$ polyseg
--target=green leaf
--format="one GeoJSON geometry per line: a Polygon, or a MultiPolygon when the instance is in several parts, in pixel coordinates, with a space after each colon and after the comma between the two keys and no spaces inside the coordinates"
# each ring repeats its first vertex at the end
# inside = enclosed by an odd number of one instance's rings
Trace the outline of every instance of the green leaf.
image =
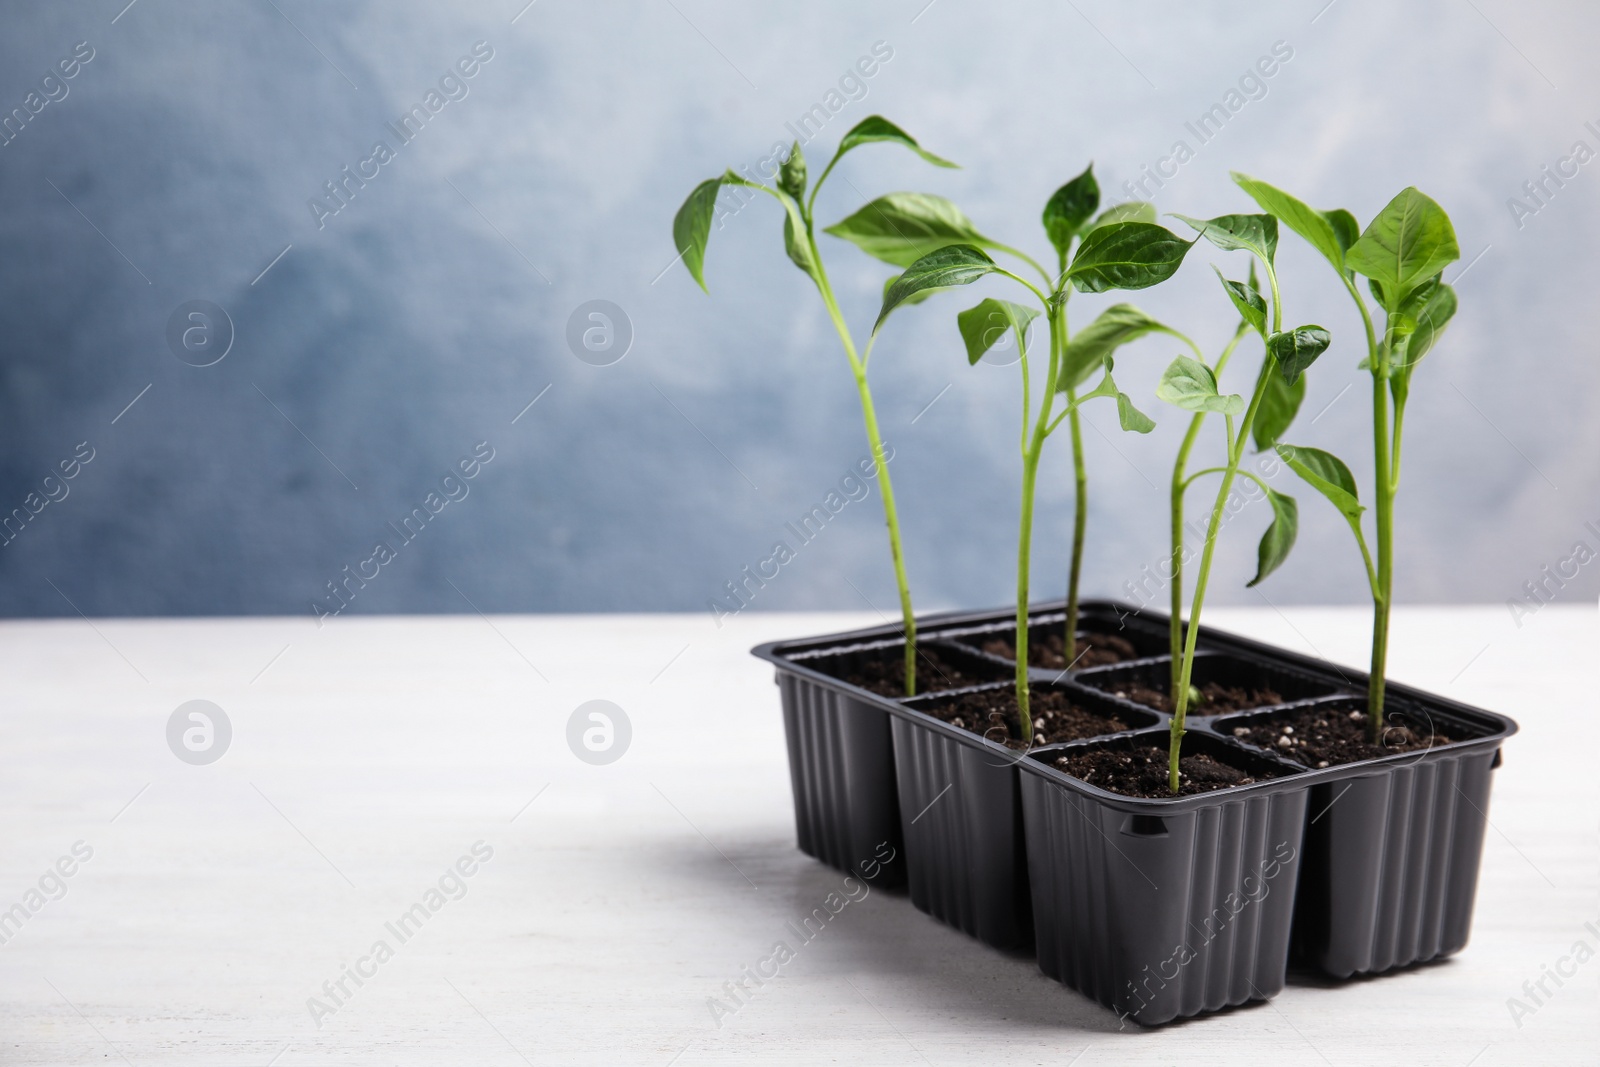
{"type": "MultiPolygon", "coordinates": [[[[934,295],[938,290],[930,289],[920,291],[900,301],[900,306],[907,306],[919,304],[934,295]]],[[[902,275],[894,274],[885,279],[883,290],[883,295],[886,299],[889,291],[902,275]]]]}
{"type": "Polygon", "coordinates": [[[1298,514],[1297,503],[1293,498],[1269,489],[1266,493],[1274,511],[1274,519],[1263,535],[1258,547],[1258,569],[1254,578],[1246,586],[1254,587],[1280,566],[1287,557],[1295,542],[1298,525],[1298,514]]]}
{"type": "Polygon", "coordinates": [[[1099,206],[1100,192],[1091,164],[1085,171],[1059,188],[1048,201],[1043,212],[1043,225],[1051,242],[1061,257],[1067,256],[1072,241],[1099,206]]]}
{"type": "Polygon", "coordinates": [[[1125,393],[1118,391],[1117,399],[1119,424],[1122,430],[1144,434],[1151,432],[1155,427],[1156,423],[1146,415],[1135,407],[1130,397],[1125,393]]]}
{"type": "Polygon", "coordinates": [[[1102,292],[1112,289],[1143,289],[1165,281],[1177,271],[1191,245],[1163,227],[1151,223],[1130,221],[1098,226],[1085,235],[1065,275],[1080,292],[1102,292]]]}
{"type": "Polygon", "coordinates": [[[1216,379],[1211,369],[1204,364],[1188,356],[1178,356],[1163,374],[1156,390],[1157,397],[1182,409],[1194,412],[1216,412],[1228,415],[1241,415],[1245,409],[1245,401],[1237,394],[1219,395],[1216,379]]]}
{"type": "Polygon", "coordinates": [[[1128,201],[1109,207],[1093,220],[1079,236],[1086,236],[1089,232],[1102,227],[1122,222],[1136,221],[1155,224],[1157,217],[1157,210],[1153,204],[1145,201],[1128,201]]]}
{"type": "Polygon", "coordinates": [[[807,181],[807,172],[806,163],[799,143],[796,139],[788,156],[781,165],[777,178],[778,188],[797,201],[802,200],[806,189],[807,181]]]}
{"type": "Polygon", "coordinates": [[[1013,332],[1020,350],[1024,343],[1029,324],[1040,314],[1035,309],[1003,300],[986,298],[977,305],[958,314],[958,327],[965,343],[970,365],[975,364],[995,345],[1003,339],[1008,329],[1013,332]]]}
{"type": "Polygon", "coordinates": [[[1207,220],[1199,220],[1177,214],[1173,215],[1200,233],[1213,244],[1224,250],[1244,250],[1259,256],[1268,264],[1273,264],[1278,241],[1277,219],[1270,215],[1227,215],[1207,220]]]}
{"type": "Polygon", "coordinates": [[[879,142],[891,142],[900,144],[910,149],[926,161],[940,167],[957,169],[958,165],[923,149],[918,142],[898,126],[881,116],[873,115],[864,119],[844,135],[835,154],[834,162],[851,150],[862,145],[879,142]]]}
{"type": "Polygon", "coordinates": [[[886,289],[883,304],[873,330],[874,335],[893,309],[918,294],[929,290],[969,284],[999,269],[991,258],[980,249],[967,245],[953,245],[932,252],[913,263],[886,289]]]}
{"type": "Polygon", "coordinates": [[[1098,398],[1114,398],[1117,403],[1119,425],[1123,431],[1145,434],[1154,429],[1156,423],[1137,408],[1130,397],[1118,388],[1113,377],[1113,358],[1107,354],[1103,360],[1104,373],[1100,382],[1093,390],[1077,396],[1070,401],[1051,428],[1069,413],[1098,398]]]}
{"type": "Polygon", "coordinates": [[[903,268],[935,250],[954,244],[995,247],[994,242],[980,234],[957,206],[942,197],[917,193],[893,193],[872,201],[847,218],[827,228],[824,232],[850,241],[869,255],[903,268]]]}
{"type": "Polygon", "coordinates": [[[721,176],[703,181],[690,193],[676,214],[673,226],[674,241],[680,256],[694,279],[703,291],[709,292],[703,277],[704,258],[717,198],[723,183],[721,176]]]}
{"type": "Polygon", "coordinates": [[[1267,309],[1264,299],[1253,284],[1254,278],[1252,271],[1252,283],[1242,283],[1229,280],[1214,266],[1213,267],[1230,300],[1241,315],[1243,321],[1265,337],[1267,317],[1267,309]]]}
{"type": "Polygon", "coordinates": [[[1364,509],[1359,502],[1355,480],[1349,469],[1341,460],[1329,453],[1318,449],[1284,444],[1275,444],[1275,451],[1291,469],[1332,503],[1351,523],[1356,523],[1364,509]]]}
{"type": "Polygon", "coordinates": [[[1150,333],[1163,333],[1175,335],[1175,331],[1147,315],[1132,304],[1119,303],[1104,310],[1094,321],[1071,338],[1063,351],[1057,385],[1058,391],[1075,389],[1087,379],[1096,367],[1121,346],[1150,333]]]}
{"type": "MultiPolygon", "coordinates": [[[[1411,289],[1390,316],[1395,320],[1401,334],[1408,336],[1415,327],[1418,314],[1442,283],[1442,274],[1438,274],[1411,289]]],[[[1386,291],[1377,282],[1368,282],[1380,304],[1385,301],[1386,291]]]]}
{"type": "Polygon", "coordinates": [[[708,291],[703,276],[704,257],[718,194],[722,186],[740,186],[759,190],[778,199],[783,205],[787,215],[784,232],[785,249],[792,261],[815,280],[817,274],[807,242],[797,237],[806,231],[798,203],[792,196],[744,178],[730,169],[721,176],[701,183],[691,193],[674,218],[674,240],[680,255],[701,289],[708,291]]]}
{"type": "Polygon", "coordinates": [[[1276,360],[1284,381],[1293,386],[1299,379],[1301,375],[1327,348],[1332,341],[1327,329],[1314,325],[1308,325],[1270,335],[1267,341],[1267,350],[1276,360]]]}
{"type": "Polygon", "coordinates": [[[1269,184],[1238,172],[1232,172],[1233,179],[1262,209],[1278,219],[1323,254],[1336,269],[1342,272],[1345,266],[1344,246],[1339,238],[1344,223],[1342,219],[1336,224],[1328,215],[1318,211],[1291,195],[1269,184]]]}
{"type": "MultiPolygon", "coordinates": [[[[809,244],[803,235],[803,229],[797,228],[797,214],[793,209],[786,213],[783,229],[785,250],[791,261],[815,281],[818,275],[809,244]]],[[[789,207],[787,200],[785,206],[789,207]]]]}
{"type": "Polygon", "coordinates": [[[1351,247],[1346,257],[1348,267],[1380,284],[1391,303],[1384,306],[1389,309],[1402,302],[1410,292],[1440,272],[1443,267],[1459,258],[1459,249],[1453,227],[1447,214],[1437,203],[1413,187],[1408,187],[1390,201],[1351,247]]]}
{"type": "Polygon", "coordinates": [[[1283,375],[1271,373],[1271,362],[1264,359],[1260,373],[1268,379],[1252,425],[1252,435],[1258,452],[1272,447],[1293,422],[1303,401],[1306,389],[1306,378],[1302,375],[1292,384],[1285,381],[1283,375]]]}
{"type": "Polygon", "coordinates": [[[1391,368],[1390,388],[1397,404],[1404,404],[1408,396],[1410,378],[1417,364],[1432,348],[1457,310],[1457,298],[1452,288],[1441,283],[1429,290],[1421,305],[1410,311],[1416,324],[1400,349],[1399,360],[1391,368]]]}
{"type": "Polygon", "coordinates": [[[1332,227],[1336,241],[1342,252],[1346,252],[1359,238],[1361,227],[1353,214],[1344,209],[1331,209],[1322,213],[1332,227]]]}
{"type": "Polygon", "coordinates": [[[1112,362],[1108,357],[1103,365],[1104,373],[1101,380],[1093,390],[1080,395],[1066,406],[1067,411],[1081,407],[1091,400],[1099,398],[1114,398],[1118,395],[1119,390],[1114,381],[1112,371],[1112,362]]]}
{"type": "Polygon", "coordinates": [[[1415,321],[1415,327],[1406,343],[1404,366],[1413,368],[1431,349],[1457,311],[1457,299],[1453,289],[1449,286],[1441,283],[1430,291],[1421,306],[1412,311],[1415,321]]]}

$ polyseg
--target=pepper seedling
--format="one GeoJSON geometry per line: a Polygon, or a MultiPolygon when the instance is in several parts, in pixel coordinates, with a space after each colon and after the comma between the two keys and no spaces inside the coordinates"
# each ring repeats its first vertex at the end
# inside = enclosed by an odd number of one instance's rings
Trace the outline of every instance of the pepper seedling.
{"type": "MultiPolygon", "coordinates": [[[[867,372],[873,342],[859,350],[840,310],[816,240],[813,211],[817,195],[838,162],[853,149],[872,143],[900,144],[935,166],[952,168],[957,165],[926,150],[904,130],[876,114],[863,120],[844,135],[833,156],[807,193],[807,165],[797,140],[775,175],[775,187],[752,181],[730,170],[695,187],[676,214],[673,226],[674,242],[686,267],[702,289],[708,292],[703,274],[705,252],[716,213],[717,199],[724,186],[761,190],[784,206],[784,248],[790,259],[816,286],[841,343],[856,384],[867,437],[876,465],[905,637],[904,666],[906,695],[916,695],[916,627],[895,500],[867,372]]],[[[879,223],[881,246],[904,260],[902,267],[926,252],[957,240],[970,240],[961,233],[942,237],[937,226],[915,228],[910,235],[895,232],[896,216],[872,215],[879,223]]],[[[899,194],[905,214],[930,214],[934,223],[942,222],[961,232],[958,220],[940,219],[934,197],[918,199],[918,194],[899,194]]]]}
{"type": "MultiPolygon", "coordinates": [[[[1156,392],[1159,398],[1197,416],[1218,412],[1225,418],[1226,464],[1187,476],[1183,473],[1200,424],[1195,418],[1179,452],[1173,486],[1175,564],[1182,561],[1182,492],[1195,477],[1216,472],[1223,476],[1210,514],[1176,671],[1170,683],[1169,696],[1173,711],[1169,744],[1169,789],[1176,795],[1180,790],[1180,761],[1187,712],[1195,694],[1191,683],[1201,617],[1220,527],[1235,478],[1241,473],[1257,482],[1273,503],[1274,518],[1260,544],[1256,584],[1283,562],[1293,544],[1297,527],[1297,509],[1292,499],[1275,492],[1253,473],[1240,470],[1243,452],[1265,410],[1268,414],[1262,434],[1283,428],[1285,396],[1298,408],[1297,389],[1303,395],[1302,374],[1331,343],[1327,330],[1313,324],[1283,331],[1281,295],[1275,263],[1278,235],[1277,218],[1267,215],[1227,215],[1205,221],[1177,216],[1220,249],[1246,251],[1259,263],[1269,284],[1270,302],[1253,285],[1221,279],[1229,299],[1244,321],[1262,336],[1265,348],[1262,367],[1248,403],[1239,394],[1221,395],[1218,385],[1218,371],[1232,353],[1244,331],[1239,329],[1215,368],[1188,356],[1178,356],[1164,373],[1156,392]]],[[[1180,632],[1174,612],[1173,634],[1180,632]]]]}
{"type": "MultiPolygon", "coordinates": [[[[1188,474],[1188,460],[1210,408],[1194,411],[1174,464],[1170,487],[1170,598],[1169,641],[1170,663],[1169,693],[1177,693],[1181,680],[1183,656],[1183,608],[1185,549],[1185,498],[1187,489],[1201,476],[1218,472],[1218,467],[1188,474]]],[[[1274,374],[1264,359],[1259,375],[1265,378],[1263,398],[1251,430],[1258,452],[1270,449],[1293,421],[1305,396],[1306,378],[1303,373],[1291,383],[1280,373],[1274,374]]],[[[1231,281],[1217,271],[1218,278],[1241,317],[1234,333],[1209,369],[1218,380],[1241,341],[1253,330],[1265,345],[1268,340],[1266,304],[1260,293],[1254,257],[1246,282],[1231,281]]],[[[1246,587],[1256,586],[1283,562],[1295,541],[1298,527],[1298,502],[1257,480],[1273,509],[1274,519],[1258,545],[1258,570],[1246,587]]],[[[1191,686],[1188,694],[1191,705],[1198,702],[1200,693],[1191,686]]]]}
{"type": "Polygon", "coordinates": [[[1033,731],[1028,680],[1028,651],[1031,538],[1038,466],[1046,439],[1084,403],[1097,398],[1115,399],[1122,429],[1145,433],[1155,426],[1114,383],[1112,358],[1104,353],[1097,362],[1104,374],[1095,389],[1079,394],[1062,382],[1067,336],[1065,305],[1071,288],[1086,292],[1146,288],[1172,277],[1192,245],[1156,223],[1114,214],[1087,225],[1092,206],[1077,219],[1058,217],[1055,229],[1047,206],[1046,227],[1061,256],[1062,270],[1055,277],[1034,264],[1044,280],[1044,289],[997,264],[982,248],[969,244],[948,246],[919,258],[888,286],[875,333],[895,308],[940,289],[969,284],[989,275],[1002,276],[1021,286],[1039,302],[1036,308],[990,298],[956,316],[970,363],[975,364],[1009,332],[1017,341],[1023,388],[1023,415],[1019,443],[1022,461],[1022,483],[1018,530],[1015,662],[1019,739],[1024,748],[1032,746],[1033,731]],[[1049,364],[1036,410],[1032,399],[1033,381],[1027,346],[1028,326],[1043,313],[1049,326],[1049,364]],[[1059,413],[1054,410],[1057,392],[1068,392],[1068,401],[1059,413]],[[1069,259],[1064,250],[1076,238],[1079,246],[1069,259]]]}
{"type": "Polygon", "coordinates": [[[1393,576],[1393,515],[1399,480],[1404,417],[1412,372],[1434,345],[1457,309],[1456,293],[1442,281],[1442,269],[1459,258],[1459,247],[1450,217],[1436,202],[1411,186],[1395,196],[1360,234],[1356,218],[1345,210],[1320,211],[1266,183],[1236,172],[1233,179],[1265,210],[1274,215],[1328,259],[1358,309],[1364,328],[1367,352],[1361,366],[1371,373],[1376,561],[1364,533],[1357,484],[1346,463],[1320,449],[1279,444],[1276,451],[1297,474],[1333,504],[1349,525],[1363,558],[1374,606],[1368,697],[1369,734],[1373,744],[1382,743],[1385,677],[1393,576]],[[1370,311],[1354,280],[1363,275],[1384,317],[1380,338],[1370,311]]]}
{"type": "MultiPolygon", "coordinates": [[[[1076,335],[1069,336],[1066,309],[1070,288],[1063,288],[1058,327],[1065,345],[1054,387],[1067,397],[1067,415],[1074,482],[1074,519],[1069,561],[1063,643],[1065,661],[1070,667],[1080,658],[1077,646],[1080,589],[1087,529],[1088,483],[1080,414],[1073,400],[1095,371],[1123,345],[1151,333],[1161,332],[1181,336],[1129,304],[1112,305],[1076,335]]],[[[1047,200],[1042,222],[1057,255],[1058,278],[1066,274],[1074,243],[1086,239],[1091,232],[1117,222],[1156,223],[1156,208],[1148,202],[1133,201],[1111,206],[1099,215],[1100,191],[1091,166],[1061,187],[1047,200]]],[[[1146,287],[1107,284],[1104,289],[1146,287]]],[[[1108,274],[1107,283],[1117,280],[1108,274]]]]}
{"type": "MultiPolygon", "coordinates": [[[[1100,190],[1091,165],[1051,194],[1042,213],[1042,224],[1058,258],[1054,275],[1025,253],[979,234],[953,203],[921,194],[892,194],[875,201],[825,232],[849,239],[870,254],[902,268],[930,248],[918,246],[930,241],[965,244],[1015,256],[1038,273],[1050,292],[1061,291],[1060,306],[1050,324],[1066,345],[1061,352],[1061,374],[1054,379],[1057,391],[1067,394],[1066,414],[1074,475],[1074,516],[1063,635],[1065,659],[1069,665],[1077,660],[1076,638],[1088,509],[1087,474],[1076,394],[1117,347],[1153,331],[1173,332],[1129,305],[1115,305],[1068,342],[1066,304],[1073,287],[1063,284],[1075,246],[1095,231],[1118,222],[1155,223],[1155,206],[1139,201],[1116,204],[1099,213],[1100,190]]],[[[1106,246],[1102,273],[1084,291],[1143,288],[1156,282],[1139,277],[1145,266],[1161,267],[1173,250],[1159,243],[1152,245],[1106,246]],[[1130,255],[1130,262],[1118,264],[1113,260],[1116,254],[1130,255]]],[[[996,313],[988,323],[998,339],[1007,333],[1005,317],[996,313]]]]}

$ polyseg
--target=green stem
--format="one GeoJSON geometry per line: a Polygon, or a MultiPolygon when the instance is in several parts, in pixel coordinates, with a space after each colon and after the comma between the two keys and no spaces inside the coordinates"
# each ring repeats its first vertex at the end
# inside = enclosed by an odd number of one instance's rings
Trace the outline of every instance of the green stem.
{"type": "Polygon", "coordinates": [[[1382,741],[1388,638],[1390,627],[1390,614],[1393,604],[1393,527],[1396,497],[1398,493],[1402,435],[1405,405],[1403,400],[1394,398],[1393,430],[1390,442],[1390,478],[1387,486],[1386,507],[1379,517],[1380,525],[1379,557],[1381,567],[1386,566],[1380,578],[1382,593],[1381,619],[1375,619],[1373,643],[1374,653],[1371,676],[1375,681],[1369,685],[1369,717],[1374,745],[1382,741]],[[1375,701],[1372,695],[1374,688],[1378,693],[1375,701]]]}
{"type": "MultiPolygon", "coordinates": [[[[1077,637],[1081,576],[1086,537],[1087,515],[1087,476],[1083,448],[1080,416],[1077,408],[1073,406],[1068,416],[1074,477],[1074,521],[1066,607],[1064,642],[1065,661],[1070,667],[1077,659],[1077,637]]],[[[1069,404],[1076,404],[1075,392],[1067,390],[1069,404]]]]}
{"type": "Polygon", "coordinates": [[[1050,419],[1060,365],[1060,356],[1065,344],[1064,332],[1065,319],[1057,302],[1046,297],[1043,301],[1049,323],[1050,348],[1048,371],[1041,389],[1042,401],[1030,441],[1026,435],[1029,375],[1026,350],[1018,338],[1024,382],[1024,439],[1022,443],[1023,475],[1018,539],[1016,628],[1015,632],[1016,692],[1021,741],[1025,749],[1032,747],[1033,731],[1028,680],[1029,649],[1028,645],[1031,539],[1037,470],[1044,443],[1052,428],[1050,419]]]}
{"type": "MultiPolygon", "coordinates": [[[[1179,793],[1181,747],[1189,701],[1195,651],[1200,630],[1201,615],[1216,543],[1227,500],[1258,410],[1263,400],[1270,377],[1276,370],[1276,361],[1269,350],[1264,355],[1265,364],[1236,434],[1230,416],[1228,420],[1228,463],[1211,514],[1198,571],[1185,637],[1181,668],[1176,689],[1168,695],[1174,709],[1169,746],[1169,789],[1174,794],[1179,793]]],[[[1273,303],[1273,333],[1281,332],[1281,303],[1277,279],[1271,263],[1263,263],[1271,288],[1273,303]]]]}
{"type": "Polygon", "coordinates": [[[822,186],[841,157],[841,153],[836,151],[812,186],[809,194],[804,205],[804,215],[809,227],[815,202],[822,186]]]}
{"type": "Polygon", "coordinates": [[[1387,650],[1392,582],[1392,526],[1394,494],[1392,478],[1394,458],[1391,449],[1387,371],[1388,338],[1378,354],[1379,359],[1372,363],[1375,491],[1376,561],[1378,594],[1374,599],[1373,640],[1369,679],[1368,706],[1369,729],[1373,744],[1381,740],[1384,703],[1387,650]]]}
{"type": "MultiPolygon", "coordinates": [[[[1086,539],[1087,509],[1087,474],[1082,443],[1081,419],[1078,414],[1075,387],[1069,386],[1065,391],[1067,395],[1071,453],[1074,475],[1074,521],[1064,622],[1063,645],[1065,661],[1069,667],[1077,661],[1077,635],[1083,550],[1086,539]]],[[[1060,297],[1059,304],[1052,309],[1051,330],[1057,341],[1059,354],[1063,357],[1070,340],[1065,305],[1071,294],[1071,287],[1065,280],[1072,240],[1066,246],[1058,250],[1058,275],[1053,283],[1060,297]]],[[[1052,380],[1050,387],[1055,390],[1057,384],[1052,380]]]]}
{"type": "Polygon", "coordinates": [[[1393,429],[1392,440],[1390,445],[1392,459],[1391,463],[1390,486],[1391,493],[1398,493],[1400,478],[1400,461],[1405,409],[1405,402],[1397,396],[1394,400],[1393,429]]]}
{"type": "MultiPolygon", "coordinates": [[[[1169,695],[1177,693],[1181,669],[1183,631],[1182,618],[1183,591],[1184,507],[1185,492],[1189,483],[1186,473],[1188,458],[1207,414],[1200,411],[1194,415],[1178,453],[1173,472],[1171,491],[1171,553],[1169,643],[1170,668],[1169,695]]],[[[1212,373],[1219,378],[1236,348],[1249,329],[1249,324],[1242,322],[1218,359],[1212,373]]]]}
{"type": "Polygon", "coordinates": [[[1193,417],[1179,451],[1173,472],[1171,490],[1171,561],[1169,643],[1170,666],[1169,695],[1177,693],[1181,677],[1183,628],[1182,616],[1184,581],[1183,577],[1184,521],[1185,474],[1188,457],[1204,421],[1204,413],[1196,413],[1193,417]]]}
{"type": "MultiPolygon", "coordinates": [[[[1063,645],[1066,664],[1071,665],[1077,660],[1077,637],[1082,567],[1087,525],[1087,474],[1080,415],[1077,408],[1078,400],[1075,389],[1069,386],[1066,390],[1068,405],[1069,436],[1074,477],[1074,520],[1064,624],[1063,645]]],[[[1063,288],[1059,301],[1053,310],[1052,324],[1058,339],[1058,367],[1070,339],[1066,309],[1070,291],[1063,288]]],[[[1065,256],[1062,256],[1062,273],[1065,273],[1065,256]]]]}
{"type": "Polygon", "coordinates": [[[1036,434],[1034,445],[1024,453],[1021,506],[1018,537],[1015,680],[1021,740],[1025,749],[1032,746],[1033,728],[1029,699],[1028,656],[1028,618],[1030,595],[1030,559],[1034,493],[1042,436],[1036,434]]]}
{"type": "Polygon", "coordinates": [[[1001,251],[1010,254],[1035,269],[1039,274],[1048,288],[1054,288],[1055,280],[1043,266],[1024,252],[1006,245],[996,243],[991,246],[997,251],[1001,251]]]}
{"type": "MultiPolygon", "coordinates": [[[[1218,534],[1230,492],[1254,418],[1265,393],[1268,377],[1264,374],[1258,383],[1237,434],[1230,447],[1227,466],[1212,509],[1198,571],[1185,638],[1181,667],[1176,686],[1168,696],[1174,707],[1169,748],[1169,787],[1174,794],[1178,793],[1181,747],[1189,701],[1194,659],[1203,605],[1218,534]]],[[[1269,363],[1275,363],[1270,353],[1265,357],[1269,363]]]]}
{"type": "MultiPolygon", "coordinates": [[[[1052,299],[1026,279],[1004,268],[996,267],[994,272],[1017,282],[1029,290],[1039,301],[1042,306],[1048,309],[1052,306],[1052,299]]],[[[1055,360],[1055,354],[1053,350],[1051,359],[1055,360]]]]}
{"type": "Polygon", "coordinates": [[[1387,364],[1388,330],[1386,325],[1385,345],[1380,348],[1366,304],[1350,275],[1341,271],[1341,277],[1361,316],[1368,348],[1368,364],[1373,376],[1373,415],[1377,562],[1374,568],[1356,522],[1352,522],[1367,565],[1373,593],[1372,651],[1369,672],[1368,712],[1370,736],[1375,744],[1381,742],[1389,620],[1392,586],[1392,514],[1394,495],[1398,480],[1398,447],[1404,414],[1397,404],[1393,440],[1389,433],[1387,364]]]}
{"type": "MultiPolygon", "coordinates": [[[[1266,493],[1271,493],[1271,488],[1262,477],[1242,466],[1236,473],[1252,481],[1266,493]]],[[[1185,489],[1195,481],[1204,476],[1211,474],[1220,474],[1226,471],[1227,467],[1213,467],[1194,472],[1184,482],[1185,489]]]]}
{"type": "Polygon", "coordinates": [[[856,382],[867,436],[876,468],[902,616],[902,625],[905,639],[904,662],[906,696],[916,695],[916,623],[905,565],[900,528],[892,484],[887,467],[887,460],[864,363],[859,357],[828,280],[814,237],[810,232],[809,214],[806,220],[813,261],[817,268],[817,284],[830,317],[845,349],[856,382]]]}

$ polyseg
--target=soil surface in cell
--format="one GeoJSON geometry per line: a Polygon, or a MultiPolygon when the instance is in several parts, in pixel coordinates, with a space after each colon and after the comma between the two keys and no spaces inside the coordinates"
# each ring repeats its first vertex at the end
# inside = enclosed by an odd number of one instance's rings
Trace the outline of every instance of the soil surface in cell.
{"type": "MultiPolygon", "coordinates": [[[[1156,799],[1170,797],[1168,752],[1166,746],[1147,745],[1130,748],[1099,749],[1062,755],[1054,760],[1054,766],[1072,776],[1104,790],[1128,796],[1156,799]]],[[[1268,771],[1247,772],[1202,753],[1181,756],[1179,795],[1193,795],[1252,783],[1277,776],[1268,771]]]]}
{"type": "Polygon", "coordinates": [[[1429,724],[1424,717],[1391,713],[1379,744],[1372,744],[1366,710],[1344,707],[1308,707],[1252,725],[1232,727],[1231,733],[1242,741],[1265,748],[1314,769],[1420,750],[1449,743],[1454,739],[1429,724]]]}
{"type": "MultiPolygon", "coordinates": [[[[916,690],[920,694],[962,688],[997,680],[1007,674],[1002,670],[979,672],[935,646],[920,643],[917,650],[916,690]]],[[[906,697],[904,646],[894,646],[869,653],[872,658],[851,664],[847,669],[827,671],[851,684],[890,698],[906,697]]]]}
{"type": "MultiPolygon", "coordinates": [[[[1199,702],[1191,700],[1186,714],[1210,716],[1271,706],[1284,703],[1282,696],[1270,687],[1250,688],[1228,686],[1214,681],[1197,687],[1201,697],[1199,702]]],[[[1164,689],[1156,689],[1135,680],[1103,683],[1096,686],[1113,695],[1168,713],[1173,712],[1172,703],[1164,689]]]]}
{"type": "MultiPolygon", "coordinates": [[[[1015,687],[968,693],[919,709],[954,726],[1021,750],[1020,725],[1015,687]]],[[[1030,691],[1030,710],[1033,718],[1034,746],[1101,736],[1126,730],[1128,726],[1117,716],[1103,716],[1072,703],[1065,691],[1034,686],[1030,691]]]]}
{"type": "MultiPolygon", "coordinates": [[[[1081,669],[1111,665],[1138,658],[1138,652],[1130,642],[1119,636],[1094,632],[1079,632],[1074,658],[1069,661],[1066,655],[1063,628],[1055,623],[1047,627],[1034,627],[1030,624],[1028,646],[1030,666],[1052,670],[1081,669]]],[[[981,647],[984,652],[1007,659],[1015,660],[1015,630],[1003,634],[986,637],[981,647]]]]}

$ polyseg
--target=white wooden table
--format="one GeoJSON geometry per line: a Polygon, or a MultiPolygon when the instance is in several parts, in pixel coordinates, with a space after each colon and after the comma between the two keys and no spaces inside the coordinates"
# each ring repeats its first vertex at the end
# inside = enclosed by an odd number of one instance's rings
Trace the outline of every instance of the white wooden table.
{"type": "MultiPolygon", "coordinates": [[[[1596,775],[1574,787],[1577,762],[1600,754],[1595,686],[1600,630],[1593,607],[1547,607],[1517,627],[1504,607],[1399,610],[1392,656],[1395,677],[1515,716],[1521,723],[1496,782],[1473,940],[1454,961],[1340,986],[1296,981],[1275,1001],[1154,1031],[1118,1030],[1115,1016],[1041,975],[1031,960],[1000,955],[916,912],[905,897],[875,892],[849,906],[731,1016],[715,1020],[707,1002],[774,946],[843,880],[796,850],[781,721],[770,669],[746,654],[754,642],[871,623],[860,615],[743,615],[716,629],[708,616],[351,618],[317,629],[307,620],[27,622],[0,624],[0,676],[6,680],[0,810],[0,910],[22,905],[0,932],[0,1064],[644,1064],[769,1063],[936,1064],[1578,1064],[1600,1057],[1599,958],[1516,1021],[1506,1003],[1584,941],[1598,950],[1596,775]],[[623,707],[634,731],[627,753],[609,766],[581,763],[566,742],[569,715],[591,698],[623,707]],[[233,726],[227,754],[208,766],[180,762],[166,742],[168,716],[191,699],[215,701],[233,726]],[[389,929],[417,903],[422,919],[389,929]],[[461,857],[470,877],[446,876],[461,857]]],[[[1367,618],[1362,610],[1215,610],[1210,622],[1360,665],[1367,618]]]]}

